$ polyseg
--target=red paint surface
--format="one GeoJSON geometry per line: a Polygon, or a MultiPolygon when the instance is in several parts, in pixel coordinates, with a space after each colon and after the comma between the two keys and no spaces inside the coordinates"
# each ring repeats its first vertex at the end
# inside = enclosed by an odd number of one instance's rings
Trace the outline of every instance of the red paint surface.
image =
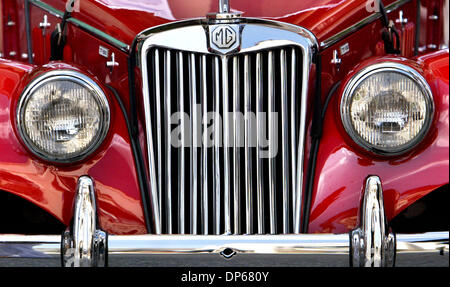
{"type": "MultiPolygon", "coordinates": [[[[388,221],[393,218],[408,206],[435,189],[449,183],[449,70],[449,55],[447,50],[435,53],[420,57],[416,61],[391,57],[385,57],[372,59],[360,65],[358,69],[373,63],[388,61],[394,61],[412,66],[424,75],[430,86],[434,96],[435,108],[435,114],[432,126],[424,141],[411,151],[401,156],[389,157],[381,157],[363,150],[352,141],[346,133],[340,120],[339,106],[341,93],[336,94],[330,104],[324,123],[324,132],[320,145],[317,162],[315,189],[312,201],[309,232],[327,232],[340,233],[355,228],[360,203],[362,196],[364,180],[370,175],[379,175],[384,191],[385,209],[388,221]]],[[[354,69],[348,76],[342,87],[346,85],[345,82],[358,70],[354,69]]]]}
{"type": "MultiPolygon", "coordinates": [[[[150,27],[174,21],[198,17],[205,17],[206,13],[218,12],[218,0],[195,0],[191,1],[181,0],[170,0],[164,1],[156,0],[133,1],[129,0],[83,0],[80,4],[80,12],[75,12],[73,16],[105,32],[130,45],[136,34],[150,27]]],[[[320,42],[370,15],[366,8],[367,0],[305,0],[301,1],[283,0],[278,1],[264,0],[253,1],[243,0],[231,0],[230,4],[233,11],[241,12],[243,17],[255,17],[272,19],[305,27],[314,33],[320,42]]],[[[63,11],[66,0],[43,0],[47,3],[63,11]]],[[[395,0],[384,0],[386,6],[395,0]]]]}
{"type": "Polygon", "coordinates": [[[54,64],[41,68],[0,60],[0,189],[13,193],[30,201],[47,211],[61,221],[68,225],[71,219],[74,193],[78,177],[89,174],[95,180],[100,222],[102,228],[111,233],[128,234],[145,233],[145,228],[133,159],[130,149],[130,142],[124,119],[116,102],[113,98],[109,97],[111,112],[111,124],[108,136],[97,151],[83,162],[67,165],[60,165],[45,162],[31,154],[20,141],[16,132],[14,122],[16,103],[25,84],[39,73],[51,69],[75,69],[67,65],[54,64]]]}

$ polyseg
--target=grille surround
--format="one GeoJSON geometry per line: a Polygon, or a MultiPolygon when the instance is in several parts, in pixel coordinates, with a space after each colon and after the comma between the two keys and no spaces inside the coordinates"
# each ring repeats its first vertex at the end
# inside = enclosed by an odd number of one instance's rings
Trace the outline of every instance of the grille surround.
{"type": "MultiPolygon", "coordinates": [[[[200,19],[176,22],[152,28],[141,33],[138,37],[138,65],[142,72],[142,92],[144,107],[146,127],[155,127],[155,123],[151,124],[155,118],[152,114],[152,94],[149,81],[149,76],[152,72],[147,62],[149,53],[154,50],[169,54],[166,58],[175,61],[177,52],[195,55],[213,56],[226,62],[236,56],[259,53],[283,48],[292,47],[300,51],[301,65],[298,69],[301,73],[299,96],[296,100],[299,107],[298,147],[297,152],[295,184],[295,201],[293,198],[293,224],[292,233],[300,233],[300,216],[303,185],[303,169],[306,126],[306,110],[308,99],[308,87],[312,79],[311,72],[313,52],[318,47],[317,41],[311,32],[301,27],[274,21],[246,18],[240,18],[222,21],[207,19],[200,19]],[[237,44],[231,49],[222,50],[212,47],[210,39],[211,31],[221,25],[231,25],[239,31],[237,44]]],[[[146,128],[146,132],[151,209],[154,230],[155,234],[162,234],[162,207],[161,180],[161,159],[156,158],[162,154],[158,150],[157,138],[167,137],[166,130],[161,127],[163,131],[155,137],[156,133],[150,128],[146,128]]],[[[230,190],[228,186],[228,198],[225,196],[225,227],[224,234],[232,234],[231,223],[232,217],[231,210],[233,204],[230,200],[230,190]]],[[[181,234],[189,233],[194,234],[210,234],[196,228],[192,229],[197,221],[195,217],[199,212],[195,212],[194,217],[190,224],[191,230],[182,230],[181,234]]],[[[160,95],[170,94],[170,84],[158,87],[160,95]]],[[[222,84],[223,93],[231,96],[227,89],[233,89],[222,84]]],[[[170,74],[170,64],[168,67],[156,74],[164,76],[167,68],[170,74]]],[[[160,97],[167,103],[170,108],[171,97],[160,97]]],[[[160,111],[157,120],[166,115],[167,110],[160,111]]],[[[224,158],[233,158],[233,154],[227,155],[229,149],[224,149],[225,153],[224,158]]],[[[172,216],[171,206],[166,211],[166,218],[172,216]]],[[[172,227],[166,227],[165,233],[173,233],[172,227]]],[[[169,175],[166,179],[170,184],[170,167],[165,175],[169,175]]],[[[156,106],[166,108],[168,107],[159,101],[156,106]]],[[[169,152],[169,159],[165,153],[165,160],[171,161],[169,152]]],[[[227,180],[227,184],[232,185],[233,180],[227,180]]],[[[258,234],[265,234],[261,231],[258,226],[258,234]]],[[[195,154],[197,150],[191,148],[191,160],[193,149],[195,154]]],[[[194,182],[194,184],[202,185],[202,182],[194,182]]],[[[226,110],[232,111],[232,107],[227,107],[226,110]]],[[[197,96],[198,91],[191,92],[197,96]]],[[[195,195],[194,200],[191,204],[196,204],[195,195]]],[[[185,188],[186,195],[190,190],[185,188]]],[[[275,234],[271,227],[270,233],[275,234]]],[[[172,190],[178,188],[172,185],[172,190]]],[[[229,74],[222,71],[222,75],[229,74]]],[[[221,80],[228,83],[228,79],[221,80]]],[[[231,169],[224,172],[231,173],[231,169]]],[[[214,230],[209,233],[218,233],[214,230]]],[[[173,220],[168,220],[170,225],[173,220]]],[[[195,61],[194,55],[191,61],[195,61]]],[[[158,79],[159,82],[166,79],[158,79]]],[[[189,65],[185,61],[184,65],[189,65]]],[[[193,181],[197,181],[198,177],[193,181]]]]}

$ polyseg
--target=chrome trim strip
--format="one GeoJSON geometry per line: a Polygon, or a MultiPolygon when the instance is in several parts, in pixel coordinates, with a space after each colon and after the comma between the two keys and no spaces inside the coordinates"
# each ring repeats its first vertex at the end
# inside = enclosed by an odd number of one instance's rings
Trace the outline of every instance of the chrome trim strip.
{"type": "MultiPolygon", "coordinates": [[[[153,217],[153,225],[155,229],[155,234],[161,234],[161,219],[160,214],[159,199],[158,194],[156,172],[154,155],[153,138],[152,132],[146,132],[147,149],[147,153],[154,156],[148,156],[149,166],[149,174],[150,194],[151,206],[153,217]]],[[[144,111],[146,115],[150,115],[150,101],[149,86],[148,81],[143,81],[143,95],[144,111]]],[[[152,127],[151,117],[147,116],[145,118],[145,123],[146,127],[152,127]]],[[[143,74],[148,75],[148,64],[141,67],[143,74]]]]}
{"type": "Polygon", "coordinates": [[[238,114],[240,111],[240,86],[239,59],[236,55],[233,59],[233,126],[233,138],[234,142],[233,151],[233,165],[234,197],[234,234],[240,234],[241,227],[240,226],[240,184],[240,146],[239,142],[241,139],[240,123],[238,121],[238,114]]]}
{"type": "Polygon", "coordinates": [[[218,57],[214,57],[214,102],[215,110],[214,121],[215,129],[221,131],[214,134],[214,140],[215,144],[214,149],[214,174],[213,178],[214,182],[214,195],[213,199],[215,204],[214,223],[215,230],[214,231],[216,235],[220,234],[221,226],[220,216],[221,214],[221,200],[220,193],[221,189],[220,170],[220,148],[222,145],[221,138],[220,136],[222,132],[221,126],[220,109],[220,66],[218,57]]]}
{"type": "MultiPolygon", "coordinates": [[[[281,114],[282,138],[282,174],[285,175],[289,174],[288,151],[289,153],[288,132],[288,106],[287,79],[287,65],[286,50],[282,49],[280,52],[281,86],[281,108],[282,116],[281,114]]],[[[282,182],[283,198],[283,233],[285,234],[289,233],[289,184],[288,179],[283,176],[282,182]]]]}
{"type": "MultiPolygon", "coordinates": [[[[67,21],[80,28],[84,31],[99,38],[124,52],[129,53],[130,51],[130,46],[111,36],[106,33],[83,22],[75,18],[72,17],[67,19],[67,21]]],[[[37,0],[28,0],[31,4],[42,9],[47,12],[56,17],[63,18],[64,12],[57,9],[41,1],[37,0]]]]}
{"type": "Polygon", "coordinates": [[[303,181],[304,171],[303,169],[305,148],[304,148],[306,133],[306,121],[308,92],[308,88],[310,73],[310,67],[312,60],[313,55],[311,50],[302,47],[303,51],[303,56],[305,60],[303,61],[302,76],[302,81],[300,112],[300,127],[297,154],[297,163],[296,186],[296,190],[295,194],[296,196],[294,226],[294,233],[296,234],[300,233],[301,218],[300,217],[302,205],[302,199],[303,181]]]}
{"type": "Polygon", "coordinates": [[[207,104],[208,103],[207,99],[208,95],[207,86],[207,78],[206,55],[202,55],[201,60],[201,85],[202,105],[203,111],[202,115],[203,123],[203,129],[202,136],[203,134],[202,153],[202,183],[201,181],[203,197],[202,198],[202,218],[203,234],[206,235],[208,234],[208,198],[208,171],[207,167],[208,162],[207,145],[208,141],[207,124],[207,115],[208,111],[207,104]]]}
{"type": "Polygon", "coordinates": [[[178,72],[177,70],[178,98],[178,109],[181,115],[180,124],[182,132],[181,133],[181,147],[178,151],[178,175],[179,179],[178,184],[178,211],[179,215],[178,220],[178,229],[180,234],[185,234],[185,171],[185,157],[186,135],[186,124],[184,114],[185,110],[184,101],[184,79],[183,73],[184,67],[183,60],[183,56],[182,52],[177,52],[177,64],[178,72]]]}
{"type": "MultiPolygon", "coordinates": [[[[160,61],[159,50],[155,49],[154,53],[156,53],[154,57],[155,61],[153,69],[154,69],[155,85],[154,89],[155,93],[156,109],[156,126],[160,128],[162,123],[161,102],[160,79],[160,61]]],[[[163,156],[162,149],[162,136],[161,129],[157,127],[156,131],[157,149],[157,162],[158,170],[157,168],[158,190],[158,196],[160,219],[162,216],[162,183],[163,185],[162,178],[162,154],[163,156]]]]}
{"type": "Polygon", "coordinates": [[[263,234],[265,230],[264,225],[264,188],[262,176],[262,159],[261,150],[262,128],[261,126],[263,106],[263,82],[262,57],[262,53],[257,53],[256,58],[256,111],[257,121],[256,125],[257,133],[256,161],[257,177],[257,203],[258,225],[258,233],[263,234]]]}
{"type": "Polygon", "coordinates": [[[296,201],[296,190],[297,172],[296,168],[297,154],[296,148],[297,144],[297,99],[296,95],[297,91],[296,82],[297,84],[297,60],[296,51],[293,47],[291,57],[291,96],[291,117],[290,121],[291,129],[291,173],[292,173],[291,178],[292,208],[293,217],[292,220],[292,224],[295,225],[296,223],[295,219],[296,201]]]}
{"type": "Polygon", "coordinates": [[[275,124],[274,120],[275,106],[275,88],[274,65],[275,67],[273,51],[270,50],[268,53],[268,116],[269,150],[269,164],[268,168],[269,172],[269,193],[270,233],[275,235],[277,231],[276,221],[277,223],[276,202],[276,194],[275,196],[276,188],[276,180],[275,173],[276,165],[274,157],[271,156],[274,155],[273,145],[274,147],[274,139],[277,135],[275,133],[274,128],[275,124]]]}
{"type": "Polygon", "coordinates": [[[224,154],[224,202],[225,230],[225,234],[231,234],[231,211],[230,186],[231,182],[230,171],[230,156],[229,152],[230,142],[231,142],[229,137],[230,133],[230,129],[229,124],[230,124],[229,113],[229,98],[228,100],[229,92],[228,85],[225,83],[228,83],[228,60],[225,56],[221,58],[222,64],[222,88],[223,110],[223,138],[224,148],[223,146],[224,154]]]}
{"type": "Polygon", "coordinates": [[[171,86],[171,52],[167,50],[164,55],[164,97],[165,126],[164,130],[165,144],[165,184],[166,206],[166,226],[167,230],[165,231],[169,234],[172,234],[172,189],[171,162],[172,158],[171,153],[171,133],[170,135],[171,125],[170,121],[171,117],[171,93],[172,95],[171,86]]]}
{"type": "MultiPolygon", "coordinates": [[[[376,12],[372,14],[353,25],[341,31],[325,40],[320,43],[320,49],[326,49],[340,41],[359,30],[365,26],[373,22],[382,17],[380,12],[376,12]]],[[[412,0],[399,0],[385,7],[388,14],[389,13],[397,9],[403,5],[411,1],[412,0]]]]}
{"type": "Polygon", "coordinates": [[[250,123],[251,105],[252,100],[251,97],[251,83],[250,58],[247,54],[244,57],[244,106],[245,134],[244,138],[245,142],[245,184],[246,190],[245,194],[246,210],[246,234],[253,234],[253,200],[252,163],[252,150],[250,146],[250,133],[251,127],[250,123]]]}
{"type": "Polygon", "coordinates": [[[188,60],[189,65],[190,101],[190,111],[191,115],[190,120],[191,131],[190,136],[191,137],[190,144],[190,168],[190,205],[191,209],[190,222],[190,230],[191,234],[197,234],[197,201],[198,187],[197,160],[198,156],[197,147],[197,140],[196,136],[198,135],[197,127],[196,122],[197,124],[197,101],[196,72],[196,62],[194,54],[190,54],[189,61],[188,60]]]}

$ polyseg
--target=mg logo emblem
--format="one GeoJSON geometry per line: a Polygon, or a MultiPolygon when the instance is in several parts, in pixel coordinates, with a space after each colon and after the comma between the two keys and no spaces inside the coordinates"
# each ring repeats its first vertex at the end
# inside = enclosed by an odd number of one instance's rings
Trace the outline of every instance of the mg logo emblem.
{"type": "Polygon", "coordinates": [[[221,49],[225,49],[229,48],[235,44],[236,42],[236,31],[229,26],[220,25],[212,33],[212,37],[211,41],[219,48],[221,49]]]}

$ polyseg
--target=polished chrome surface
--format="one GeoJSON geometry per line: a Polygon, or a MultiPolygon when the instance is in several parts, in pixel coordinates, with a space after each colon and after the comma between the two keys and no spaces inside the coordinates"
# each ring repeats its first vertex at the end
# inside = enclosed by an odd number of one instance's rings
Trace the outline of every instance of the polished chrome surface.
{"type": "Polygon", "coordinates": [[[240,177],[240,164],[241,166],[240,157],[240,142],[242,138],[241,129],[240,131],[241,126],[239,121],[240,103],[240,98],[239,65],[239,57],[233,57],[233,122],[233,138],[234,142],[233,155],[233,175],[234,187],[233,185],[234,193],[234,234],[240,234],[240,191],[241,182],[240,177]]]}
{"type": "MultiPolygon", "coordinates": [[[[280,53],[281,87],[281,121],[281,127],[288,127],[288,105],[287,82],[287,66],[286,51],[282,49],[280,53]]],[[[288,178],[283,177],[282,183],[283,199],[283,233],[285,234],[289,233],[289,185],[288,178]]],[[[288,138],[289,137],[288,128],[283,128],[282,131],[282,175],[289,175],[288,151],[289,147],[288,138]]]]}
{"type": "Polygon", "coordinates": [[[342,94],[340,106],[341,119],[345,129],[352,139],[359,145],[365,149],[374,152],[385,155],[396,155],[407,152],[413,148],[424,139],[430,128],[434,115],[435,108],[434,104],[433,95],[430,87],[422,75],[414,69],[408,66],[394,62],[383,62],[366,67],[357,73],[347,84],[342,94]],[[350,104],[350,100],[355,90],[362,81],[375,74],[384,72],[393,72],[402,74],[414,81],[422,91],[426,98],[428,114],[425,115],[426,120],[419,134],[409,142],[399,147],[387,149],[382,149],[362,139],[353,127],[352,120],[348,115],[348,111],[350,104]]]}
{"type": "MultiPolygon", "coordinates": [[[[153,69],[154,80],[156,84],[154,88],[156,104],[156,125],[161,128],[162,123],[161,100],[161,89],[159,84],[160,82],[160,61],[159,50],[155,48],[154,54],[155,64],[154,62],[153,69]]],[[[156,144],[157,152],[156,157],[157,155],[157,178],[158,194],[159,212],[159,216],[162,217],[162,183],[163,185],[162,178],[162,154],[163,156],[162,149],[162,145],[161,141],[162,137],[162,131],[159,127],[156,131],[157,135],[157,140],[156,144]]]]}
{"type": "Polygon", "coordinates": [[[256,125],[257,135],[256,160],[257,178],[257,202],[258,230],[258,234],[262,234],[265,232],[264,223],[264,186],[262,176],[262,158],[261,151],[260,147],[262,146],[262,132],[263,130],[261,124],[262,120],[263,102],[263,82],[262,59],[262,54],[257,52],[256,59],[256,113],[257,121],[256,125]]]}
{"type": "Polygon", "coordinates": [[[110,68],[110,70],[111,72],[114,68],[115,67],[119,66],[119,64],[115,59],[115,55],[114,51],[111,55],[111,60],[106,62],[106,66],[110,68]]]}
{"type": "MultiPolygon", "coordinates": [[[[296,50],[292,48],[291,63],[291,80],[290,95],[291,103],[290,101],[291,113],[290,121],[291,133],[291,182],[292,204],[292,212],[295,212],[296,208],[296,181],[297,163],[297,152],[296,148],[298,140],[297,133],[298,122],[297,119],[297,108],[296,110],[297,102],[297,89],[296,85],[297,69],[296,58],[297,60],[296,50]]],[[[296,224],[295,218],[293,218],[293,223],[296,224]]]]}
{"type": "Polygon", "coordinates": [[[330,234],[305,234],[303,235],[237,235],[221,236],[209,235],[205,236],[185,235],[163,235],[159,236],[151,235],[123,236],[110,236],[108,243],[109,255],[122,254],[184,254],[219,253],[226,249],[230,249],[238,253],[279,254],[348,254],[349,246],[349,239],[348,234],[342,234],[338,235],[330,234]]]}
{"type": "Polygon", "coordinates": [[[106,262],[106,233],[98,229],[96,202],[94,184],[93,180],[85,175],[79,178],[76,190],[73,212],[73,217],[71,226],[67,228],[62,238],[61,250],[63,267],[82,267],[105,266],[106,262]]]}
{"type": "Polygon", "coordinates": [[[246,234],[253,234],[253,180],[252,173],[253,173],[251,160],[252,156],[252,150],[250,147],[251,134],[250,130],[252,129],[250,116],[251,112],[251,82],[250,67],[251,69],[250,59],[248,55],[244,55],[244,110],[245,132],[244,136],[245,146],[245,152],[244,156],[245,164],[245,190],[246,230],[246,234]]]}
{"type": "MultiPolygon", "coordinates": [[[[204,254],[213,253],[217,254],[228,248],[239,254],[300,254],[316,256],[327,255],[326,266],[333,266],[332,257],[338,253],[349,257],[349,234],[303,234],[301,235],[251,235],[209,236],[181,235],[144,235],[128,236],[107,235],[108,261],[119,258],[132,255],[179,254],[204,254]]],[[[61,235],[0,235],[0,257],[12,260],[20,258],[55,260],[60,257],[61,235]]],[[[410,259],[410,255],[416,255],[415,259],[419,262],[424,255],[428,260],[431,258],[436,261],[441,261],[449,256],[449,232],[432,232],[420,234],[396,234],[397,242],[396,262],[400,261],[404,258],[410,259]]],[[[305,256],[305,260],[311,260],[311,256],[305,256]]],[[[304,260],[301,255],[296,260],[304,260]]],[[[432,260],[426,264],[433,265],[432,260]]]]}
{"type": "MultiPolygon", "coordinates": [[[[239,45],[229,51],[213,49],[208,38],[212,30],[223,24],[220,20],[207,18],[173,23],[145,31],[138,36],[138,59],[144,75],[148,75],[147,60],[151,63],[153,50],[168,51],[181,54],[188,61],[189,67],[184,69],[189,75],[185,83],[189,83],[189,89],[185,88],[190,95],[190,129],[192,136],[190,143],[191,156],[186,164],[189,174],[190,189],[183,194],[189,198],[190,214],[190,234],[263,234],[267,232],[273,234],[299,232],[301,202],[303,169],[303,162],[306,127],[306,108],[308,87],[312,80],[310,73],[313,51],[317,44],[311,33],[302,28],[277,22],[255,19],[237,19],[226,23],[239,33],[239,45]],[[220,128],[213,138],[214,146],[209,151],[204,145],[207,138],[202,132],[210,127],[203,117],[210,111],[216,111],[213,125],[220,128]],[[283,135],[283,144],[289,147],[278,150],[278,125],[281,121],[278,113],[282,113],[284,118],[283,135]],[[284,96],[283,110],[277,96],[282,88],[284,96]],[[213,221],[212,230],[206,231],[206,221],[213,221]],[[212,194],[212,208],[208,208],[207,199],[212,194]],[[269,134],[261,127],[268,122],[269,134]],[[211,93],[212,97],[204,97],[203,90],[211,93]],[[296,106],[288,108],[290,100],[296,106]],[[253,216],[255,216],[255,230],[253,230],[253,216]],[[282,169],[276,169],[283,160],[282,169]],[[283,171],[288,179],[282,180],[283,171]],[[204,227],[197,228],[197,222],[204,227]],[[194,105],[201,107],[198,112],[194,105]],[[211,183],[207,178],[212,174],[211,183]],[[256,134],[252,140],[250,133],[256,134]],[[267,211],[264,218],[264,206],[267,211]]],[[[143,98],[151,97],[144,102],[147,132],[147,138],[149,142],[157,128],[150,119],[154,118],[155,109],[151,91],[156,84],[143,75],[143,98]]],[[[149,158],[155,156],[154,151],[149,150],[149,158]]],[[[173,79],[171,86],[178,86],[173,79]]],[[[172,71],[172,79],[178,74],[172,71]]],[[[169,141],[165,138],[163,146],[169,141]]],[[[178,172],[179,167],[171,169],[178,172]]],[[[163,68],[165,63],[159,63],[163,68]]]]}
{"type": "Polygon", "coordinates": [[[71,163],[83,160],[84,159],[95,151],[102,143],[109,131],[111,113],[109,103],[105,94],[96,82],[87,76],[79,72],[72,70],[59,69],[44,73],[34,78],[27,86],[22,93],[16,108],[16,122],[19,133],[23,141],[30,151],[39,157],[49,161],[65,163],[71,163]],[[36,146],[27,135],[24,129],[24,124],[23,111],[33,93],[40,87],[51,81],[55,81],[56,80],[65,80],[74,82],[80,85],[90,91],[95,95],[95,100],[98,104],[98,107],[101,111],[102,117],[98,119],[101,123],[98,133],[90,146],[71,157],[62,159],[63,158],[58,158],[44,151],[36,146]]]}
{"type": "Polygon", "coordinates": [[[198,189],[197,191],[198,183],[198,164],[197,137],[198,133],[197,128],[197,104],[196,73],[196,62],[194,54],[190,54],[188,62],[189,64],[189,90],[191,122],[190,121],[191,126],[190,157],[190,190],[191,194],[190,199],[191,212],[190,219],[190,234],[197,234],[197,204],[198,189]]]}
{"type": "Polygon", "coordinates": [[[362,204],[361,206],[360,227],[351,232],[351,261],[353,266],[368,267],[378,267],[393,266],[395,258],[395,236],[389,232],[387,220],[385,216],[383,196],[383,192],[380,179],[376,176],[370,176],[366,181],[362,204]]]}
{"type": "Polygon", "coordinates": [[[397,256],[402,254],[417,253],[434,252],[439,253],[442,255],[449,252],[449,232],[448,231],[444,232],[432,232],[420,234],[396,234],[396,250],[397,256]]]}
{"type": "MultiPolygon", "coordinates": [[[[151,202],[151,209],[153,222],[153,226],[156,234],[161,234],[161,223],[160,219],[162,215],[160,207],[162,206],[161,202],[162,196],[157,194],[157,185],[158,187],[157,180],[154,156],[148,157],[149,165],[150,190],[151,194],[150,198],[151,202]]],[[[147,138],[147,150],[148,154],[155,155],[154,150],[152,133],[146,133],[147,138]]],[[[147,97],[143,97],[145,114],[150,113],[150,98],[148,95],[147,97]]],[[[146,117],[145,122],[147,126],[151,126],[151,122],[152,122],[150,117],[146,117]]],[[[143,72],[148,75],[147,66],[141,68],[143,72]]],[[[159,87],[159,82],[157,82],[156,87],[159,87]]],[[[147,90],[147,94],[149,93],[147,90]]]]}
{"type": "Polygon", "coordinates": [[[224,164],[224,204],[225,234],[231,234],[231,196],[230,192],[231,188],[231,169],[229,149],[231,141],[230,140],[230,135],[229,100],[228,73],[228,60],[225,56],[221,58],[222,70],[222,90],[223,118],[223,142],[224,164]]]}
{"type": "MultiPolygon", "coordinates": [[[[185,234],[185,168],[185,163],[186,157],[185,153],[186,139],[186,134],[181,132],[181,148],[178,149],[178,176],[180,180],[178,182],[178,230],[179,234],[185,234]]],[[[182,52],[177,52],[177,86],[178,110],[181,114],[185,111],[184,98],[184,85],[183,68],[184,70],[183,56],[182,52]]],[[[184,117],[181,117],[180,122],[180,126],[182,130],[186,130],[186,122],[184,117]]]]}
{"type": "MultiPolygon", "coordinates": [[[[220,152],[221,140],[220,133],[216,132],[214,135],[214,173],[213,177],[214,183],[214,195],[213,199],[214,205],[214,232],[216,235],[220,234],[221,226],[221,196],[220,198],[221,190],[220,165],[220,152]]],[[[220,117],[220,71],[219,58],[215,56],[213,64],[214,70],[214,79],[213,83],[214,89],[214,126],[216,130],[221,130],[220,117]]]]}
{"type": "Polygon", "coordinates": [[[208,105],[207,76],[207,62],[206,55],[201,56],[201,85],[202,107],[202,111],[203,137],[202,139],[203,143],[201,148],[202,152],[202,174],[201,178],[202,192],[202,230],[204,235],[209,234],[208,225],[209,221],[208,220],[209,216],[208,207],[208,154],[207,145],[208,139],[208,135],[206,132],[208,123],[207,122],[208,105]]]}
{"type": "Polygon", "coordinates": [[[219,0],[219,12],[222,13],[229,13],[230,11],[229,0],[219,0]]]}
{"type": "Polygon", "coordinates": [[[168,234],[172,234],[172,186],[172,179],[171,172],[172,174],[171,157],[171,144],[167,144],[171,142],[171,136],[170,132],[171,128],[171,91],[171,52],[167,50],[164,55],[164,60],[165,64],[164,69],[164,100],[165,98],[164,107],[164,118],[165,126],[164,130],[165,144],[165,190],[164,190],[166,198],[166,231],[168,234]]]}
{"type": "MultiPolygon", "coordinates": [[[[268,125],[269,155],[274,153],[273,149],[275,137],[276,135],[274,130],[275,122],[274,124],[275,102],[275,91],[274,60],[273,51],[269,51],[268,54],[268,96],[268,125]]],[[[275,163],[275,159],[270,156],[268,170],[269,168],[269,203],[270,225],[270,234],[276,234],[277,230],[276,223],[277,219],[276,206],[276,193],[275,163]]]]}

